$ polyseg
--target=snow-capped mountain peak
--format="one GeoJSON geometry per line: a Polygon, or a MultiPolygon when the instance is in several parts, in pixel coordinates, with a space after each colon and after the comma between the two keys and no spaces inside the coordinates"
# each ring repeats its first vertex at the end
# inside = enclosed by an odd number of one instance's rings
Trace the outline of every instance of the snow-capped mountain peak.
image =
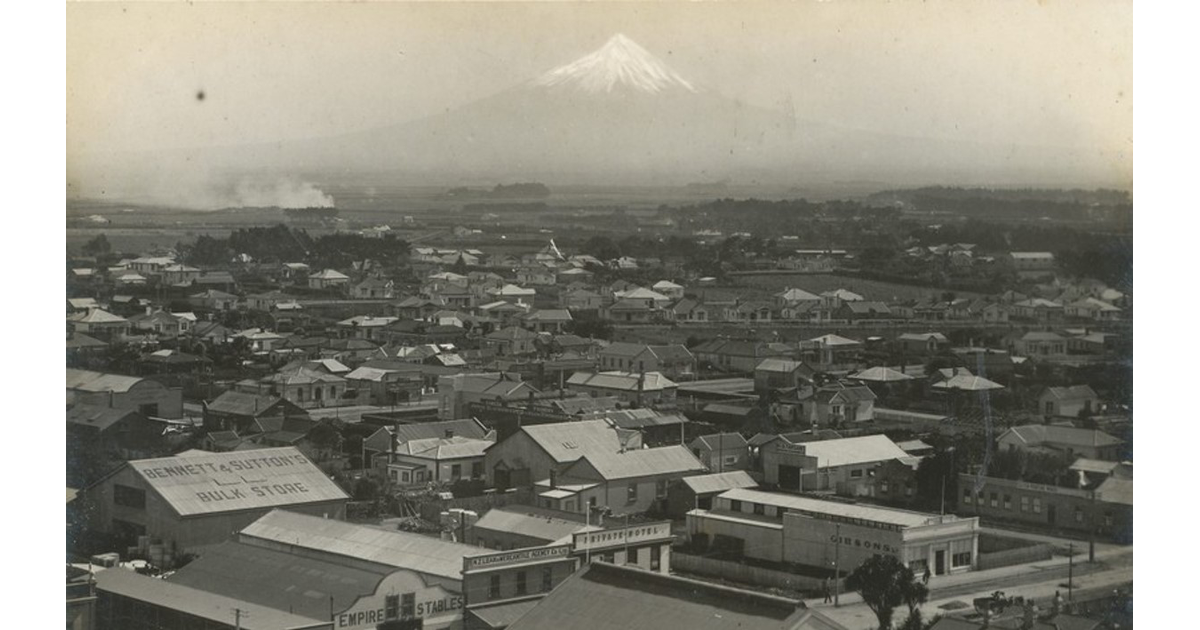
{"type": "Polygon", "coordinates": [[[575,61],[551,70],[534,80],[532,84],[548,87],[570,87],[592,93],[611,92],[620,86],[648,93],[657,93],[676,88],[696,93],[696,88],[652,54],[632,40],[622,34],[616,34],[599,49],[575,61]]]}

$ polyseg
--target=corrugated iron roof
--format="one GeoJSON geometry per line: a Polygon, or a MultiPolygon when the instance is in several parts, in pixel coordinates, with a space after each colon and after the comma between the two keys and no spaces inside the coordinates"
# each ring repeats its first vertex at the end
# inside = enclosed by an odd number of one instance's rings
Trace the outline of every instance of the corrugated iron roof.
{"type": "MultiPolygon", "coordinates": [[[[604,480],[612,480],[680,473],[699,472],[706,470],[703,464],[684,446],[674,445],[648,449],[637,449],[613,452],[600,451],[583,456],[604,480]]],[[[564,476],[572,476],[581,464],[577,463],[564,472],[564,476]]]]}
{"type": "Polygon", "coordinates": [[[241,510],[330,501],[344,501],[350,498],[294,446],[229,453],[201,453],[162,458],[132,461],[127,464],[182,517],[241,510]]]}
{"type": "Polygon", "coordinates": [[[388,570],[373,570],[332,563],[309,557],[232,541],[228,541],[204,549],[197,558],[167,578],[168,582],[214,594],[241,599],[278,610],[285,610],[315,618],[328,617],[331,606],[335,612],[345,610],[363,596],[372,594],[380,581],[389,574],[388,570]]]}
{"type": "Polygon", "coordinates": [[[718,496],[722,498],[750,503],[779,506],[787,509],[805,513],[828,515],[846,518],[863,520],[906,527],[914,527],[937,523],[941,518],[958,519],[953,516],[942,516],[911,511],[865,505],[815,499],[802,496],[740,488],[729,490],[718,496]]]}
{"type": "Polygon", "coordinates": [[[481,517],[474,527],[491,531],[512,533],[539,539],[547,543],[554,542],[570,536],[574,533],[602,529],[596,526],[588,527],[585,522],[553,514],[552,511],[526,506],[507,506],[507,507],[491,509],[481,517]]]}
{"type": "Polygon", "coordinates": [[[658,630],[664,628],[687,628],[691,630],[727,630],[731,628],[806,630],[844,630],[844,626],[826,621],[800,602],[755,592],[719,586],[706,582],[595,562],[565,580],[537,605],[509,626],[510,630],[557,630],[563,628],[587,628],[591,630],[658,630]]]}
{"type": "Polygon", "coordinates": [[[407,532],[387,530],[280,510],[273,510],[242,530],[240,534],[242,541],[253,545],[255,539],[306,548],[334,555],[353,558],[456,580],[460,579],[464,556],[479,555],[480,550],[476,547],[407,532]]]}
{"type": "Polygon", "coordinates": [[[703,494],[723,491],[736,488],[754,488],[758,485],[747,472],[741,470],[728,472],[684,477],[681,481],[697,494],[703,494]]]}
{"type": "Polygon", "coordinates": [[[122,393],[127,392],[145,379],[135,377],[68,368],[66,372],[66,388],[87,392],[110,392],[122,393]]]}
{"type": "Polygon", "coordinates": [[[885,435],[873,435],[868,436],[804,442],[805,455],[817,457],[819,468],[871,463],[907,457],[909,455],[885,435]]]}
{"type": "Polygon", "coordinates": [[[329,623],[328,619],[307,617],[248,602],[241,598],[229,597],[139,574],[133,571],[120,568],[98,571],[95,575],[97,590],[174,610],[227,626],[235,617],[235,610],[242,610],[241,624],[242,630],[277,630],[281,628],[307,628],[329,623]]]}
{"type": "Polygon", "coordinates": [[[602,452],[618,452],[621,447],[618,431],[603,420],[585,421],[546,424],[521,427],[521,431],[525,433],[547,452],[557,462],[561,463],[574,461],[585,455],[602,452]]]}

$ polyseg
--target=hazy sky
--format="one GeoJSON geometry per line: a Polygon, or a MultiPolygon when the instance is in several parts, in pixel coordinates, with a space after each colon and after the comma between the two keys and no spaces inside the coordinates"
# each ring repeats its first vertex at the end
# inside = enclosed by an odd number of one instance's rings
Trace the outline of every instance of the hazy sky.
{"type": "Polygon", "coordinates": [[[1089,0],[1082,2],[1005,0],[940,2],[576,3],[69,3],[67,14],[67,81],[68,153],[238,144],[255,141],[323,136],[402,122],[495,93],[596,49],[615,33],[622,32],[664,60],[690,81],[760,105],[777,106],[790,94],[798,117],[899,134],[1071,146],[1130,146],[1132,134],[1132,10],[1130,1],[1089,0]]]}

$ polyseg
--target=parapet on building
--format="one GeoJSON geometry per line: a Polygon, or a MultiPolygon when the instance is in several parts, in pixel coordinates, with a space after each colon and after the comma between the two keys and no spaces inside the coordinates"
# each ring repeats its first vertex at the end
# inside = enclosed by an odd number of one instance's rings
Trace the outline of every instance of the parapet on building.
{"type": "Polygon", "coordinates": [[[712,509],[695,509],[687,513],[688,532],[693,541],[722,537],[740,544],[744,557],[779,563],[790,563],[833,569],[836,561],[841,572],[848,572],[873,555],[886,554],[895,556],[920,575],[928,568],[935,576],[970,571],[977,566],[979,518],[965,518],[815,499],[806,497],[748,489],[732,489],[714,497],[712,509]]]}

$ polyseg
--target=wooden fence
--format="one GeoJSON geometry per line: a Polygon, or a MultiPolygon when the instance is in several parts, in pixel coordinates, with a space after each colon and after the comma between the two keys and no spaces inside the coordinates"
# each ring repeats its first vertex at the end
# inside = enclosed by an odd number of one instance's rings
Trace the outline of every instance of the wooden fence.
{"type": "Polygon", "coordinates": [[[1054,546],[1050,544],[1038,544],[1030,546],[989,553],[980,553],[978,557],[978,570],[985,570],[1040,561],[1048,560],[1053,556],[1054,546]]]}
{"type": "MultiPolygon", "coordinates": [[[[733,562],[702,557],[672,550],[671,567],[675,571],[703,576],[715,577],[747,585],[772,587],[794,591],[818,592],[823,588],[823,579],[815,577],[733,562]]],[[[844,581],[841,592],[845,592],[844,581]]]]}

